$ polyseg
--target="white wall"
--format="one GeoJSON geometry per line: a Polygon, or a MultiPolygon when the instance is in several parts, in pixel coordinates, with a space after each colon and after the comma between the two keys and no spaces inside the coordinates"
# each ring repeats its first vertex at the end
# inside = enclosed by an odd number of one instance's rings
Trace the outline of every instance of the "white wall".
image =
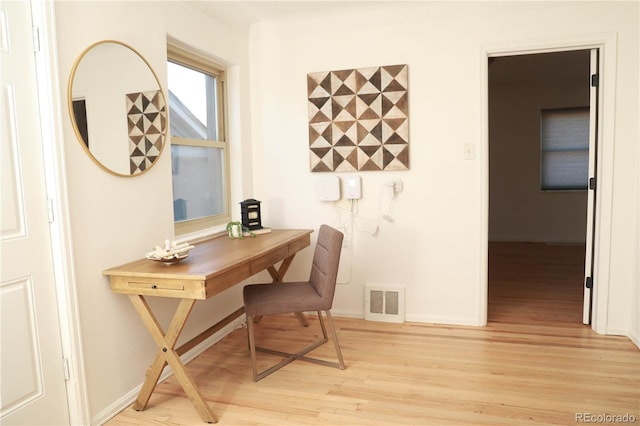
{"type": "MultiPolygon", "coordinates": [[[[101,39],[116,39],[132,45],[151,63],[166,91],[166,35],[170,35],[230,65],[229,78],[231,120],[232,206],[248,196],[261,200],[265,225],[275,227],[318,227],[322,222],[343,226],[349,214],[316,200],[312,190],[317,176],[309,171],[307,121],[306,74],[317,71],[407,63],[409,67],[411,169],[405,172],[363,172],[363,194],[352,236],[352,253],[346,248],[341,280],[334,306],[336,313],[363,316],[363,286],[368,283],[405,285],[407,289],[407,320],[477,325],[482,321],[483,228],[484,200],[481,171],[486,155],[478,149],[476,160],[463,160],[463,144],[482,141],[482,50],[486,45],[502,46],[594,32],[617,32],[618,46],[616,105],[604,106],[615,110],[615,149],[611,159],[615,189],[611,196],[610,269],[609,330],[638,334],[638,326],[629,325],[638,308],[638,153],[638,5],[634,3],[595,3],[379,3],[367,5],[364,16],[329,9],[330,19],[311,18],[255,26],[250,35],[229,30],[176,2],[56,2],[59,70],[63,89],[75,58],[90,44],[101,39]],[[382,221],[377,235],[357,229],[378,221],[378,202],[381,185],[392,179],[403,179],[404,188],[393,208],[394,224],[382,221]],[[249,63],[253,96],[249,98],[249,63]]],[[[153,170],[134,178],[118,178],[98,169],[80,147],[69,120],[64,122],[66,157],[79,304],[92,418],[97,420],[143,380],[144,372],[156,349],[126,297],[112,294],[102,270],[140,257],[155,244],[173,236],[170,160],[166,150],[153,170]]],[[[185,332],[189,337],[236,308],[242,302],[237,288],[215,299],[197,305],[185,332]]],[[[305,277],[310,253],[308,249],[293,265],[288,277],[305,277]]],[[[155,303],[165,324],[174,304],[167,301],[155,303]]]]}
{"type": "MultiPolygon", "coordinates": [[[[142,176],[127,178],[113,176],[98,168],[88,157],[77,140],[68,117],[64,117],[65,145],[77,286],[91,415],[93,422],[102,421],[124,397],[144,380],[144,374],[155,353],[155,346],[127,297],[111,293],[107,278],[101,275],[103,270],[141,257],[153,247],[168,238],[174,239],[170,150],[165,149],[157,164],[142,176]]],[[[58,55],[62,92],[66,90],[71,69],[77,57],[92,43],[106,39],[114,39],[131,45],[150,63],[157,75],[166,94],[166,51],[167,35],[192,46],[229,66],[229,92],[233,99],[229,106],[234,118],[229,124],[232,162],[232,206],[243,199],[243,189],[251,184],[242,179],[244,174],[250,175],[251,161],[242,158],[250,157],[248,81],[248,41],[246,33],[231,31],[176,2],[65,2],[55,3],[58,55]]],[[[233,288],[215,299],[197,303],[179,343],[203,330],[242,305],[240,288],[233,288]]],[[[174,301],[152,301],[165,328],[175,306],[174,301]]],[[[65,98],[63,111],[68,111],[65,98]]]]}
{"type": "Polygon", "coordinates": [[[638,193],[637,179],[638,51],[638,4],[622,2],[513,2],[445,3],[427,2],[381,3],[370,5],[361,13],[340,10],[339,2],[329,8],[327,15],[254,26],[251,33],[252,105],[256,198],[263,200],[266,220],[273,226],[315,227],[322,222],[343,226],[333,205],[316,201],[313,190],[318,175],[309,171],[307,122],[306,75],[311,72],[407,63],[409,68],[410,171],[397,172],[362,172],[363,192],[355,225],[376,219],[380,186],[388,180],[402,179],[405,186],[394,207],[395,224],[383,222],[376,236],[355,230],[353,237],[353,251],[349,283],[339,286],[334,307],[337,313],[359,316],[363,315],[363,288],[368,283],[405,285],[407,292],[406,314],[408,320],[468,324],[482,324],[484,297],[482,284],[485,258],[484,212],[488,204],[484,194],[481,162],[488,160],[480,144],[483,140],[482,95],[486,77],[483,73],[484,51],[490,47],[515,48],[599,33],[616,33],[618,54],[616,104],[604,106],[610,113],[615,110],[615,139],[609,138],[609,153],[615,153],[606,172],[613,173],[614,191],[603,199],[612,205],[611,232],[601,235],[610,242],[611,267],[606,277],[609,281],[607,330],[629,333],[631,313],[638,306],[629,298],[637,281],[637,234],[633,234],[638,193]],[[476,147],[476,160],[464,160],[464,146],[468,142],[476,147]]]}

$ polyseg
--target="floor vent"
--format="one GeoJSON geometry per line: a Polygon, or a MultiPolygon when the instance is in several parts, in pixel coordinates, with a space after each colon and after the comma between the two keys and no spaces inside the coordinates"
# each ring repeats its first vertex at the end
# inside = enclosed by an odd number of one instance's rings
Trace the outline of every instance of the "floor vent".
{"type": "Polygon", "coordinates": [[[404,322],[405,312],[405,300],[403,287],[388,287],[366,286],[365,291],[365,320],[388,322],[400,323],[404,322]]]}

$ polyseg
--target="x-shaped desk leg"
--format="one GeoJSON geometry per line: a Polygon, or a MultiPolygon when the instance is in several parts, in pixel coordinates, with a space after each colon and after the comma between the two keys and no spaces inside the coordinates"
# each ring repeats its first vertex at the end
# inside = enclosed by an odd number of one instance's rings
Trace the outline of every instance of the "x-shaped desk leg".
{"type": "Polygon", "coordinates": [[[158,351],[153,363],[147,371],[146,378],[133,408],[138,411],[144,410],[165,366],[170,364],[176,378],[204,421],[210,423],[217,423],[212,411],[188,373],[174,348],[175,344],[195,303],[195,299],[182,299],[177,309],[166,333],[162,329],[145,299],[140,295],[130,295],[129,298],[158,346],[158,351]]]}
{"type": "MultiPolygon", "coordinates": [[[[275,268],[275,264],[267,268],[267,269],[274,283],[278,283],[283,281],[284,276],[288,270],[293,260],[295,255],[285,258],[278,269],[275,268]]],[[[304,315],[300,312],[295,314],[299,321],[301,325],[305,326],[305,327],[309,325],[304,315]]],[[[257,316],[256,318],[258,321],[259,319],[257,316]]]]}

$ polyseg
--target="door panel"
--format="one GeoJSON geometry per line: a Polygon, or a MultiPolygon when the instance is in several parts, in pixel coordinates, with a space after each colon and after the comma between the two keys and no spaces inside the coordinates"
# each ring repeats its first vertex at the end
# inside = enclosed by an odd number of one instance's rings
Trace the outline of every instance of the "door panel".
{"type": "Polygon", "coordinates": [[[3,282],[0,288],[0,297],[2,297],[3,312],[2,317],[2,344],[4,349],[2,353],[3,380],[2,393],[2,403],[3,413],[10,413],[38,398],[42,397],[43,393],[42,385],[43,381],[42,375],[39,367],[37,327],[35,317],[35,301],[33,297],[33,284],[32,277],[24,277],[16,280],[3,282]]]}
{"type": "MultiPolygon", "coordinates": [[[[597,182],[595,182],[596,174],[596,164],[598,121],[598,100],[599,82],[590,86],[590,108],[589,131],[589,169],[588,176],[594,180],[594,184],[587,191],[587,208],[585,262],[585,280],[583,310],[583,324],[591,324],[592,319],[593,287],[595,284],[593,280],[594,250],[593,252],[595,229],[595,199],[597,182]]],[[[592,49],[590,63],[590,75],[597,75],[596,79],[591,81],[596,82],[600,79],[598,65],[598,49],[592,49]]]]}
{"type": "Polygon", "coordinates": [[[0,110],[0,186],[2,207],[0,225],[0,366],[2,373],[0,400],[0,422],[4,425],[69,424],[69,420],[54,277],[43,161],[38,98],[30,1],[9,1],[0,5],[0,53],[1,57],[0,110]]]}

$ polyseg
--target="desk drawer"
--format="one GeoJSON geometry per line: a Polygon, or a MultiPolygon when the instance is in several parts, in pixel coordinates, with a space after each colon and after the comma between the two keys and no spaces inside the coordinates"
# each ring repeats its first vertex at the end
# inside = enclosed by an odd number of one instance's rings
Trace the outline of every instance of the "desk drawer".
{"type": "Polygon", "coordinates": [[[110,278],[112,291],[116,293],[127,294],[136,294],[148,296],[200,299],[205,299],[205,288],[204,281],[169,279],[162,279],[127,277],[119,277],[113,276],[110,278]]]}
{"type": "Polygon", "coordinates": [[[289,256],[289,251],[287,247],[283,247],[279,249],[269,253],[251,262],[251,274],[255,274],[283,260],[289,256]]]}
{"type": "Polygon", "coordinates": [[[173,291],[184,291],[185,289],[184,283],[169,283],[157,282],[151,283],[143,282],[129,281],[128,284],[129,288],[136,289],[168,290],[173,291]]]}

